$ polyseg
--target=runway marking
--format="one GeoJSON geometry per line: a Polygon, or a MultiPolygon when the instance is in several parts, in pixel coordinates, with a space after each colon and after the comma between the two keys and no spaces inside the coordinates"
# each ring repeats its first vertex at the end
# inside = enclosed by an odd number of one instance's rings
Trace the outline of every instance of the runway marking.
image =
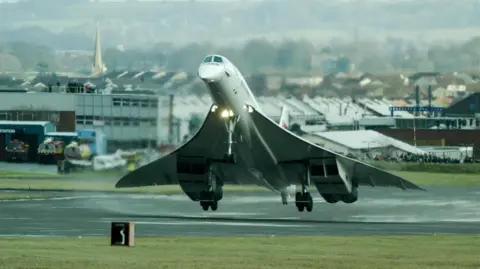
{"type": "Polygon", "coordinates": [[[17,234],[0,234],[0,237],[7,238],[17,237],[18,238],[55,238],[64,237],[66,236],[54,235],[35,235],[17,234]]]}
{"type": "Polygon", "coordinates": [[[263,217],[260,219],[265,220],[299,220],[302,218],[298,217],[263,217]]]}
{"type": "MultiPolygon", "coordinates": [[[[281,201],[280,197],[273,197],[269,198],[265,197],[247,197],[243,198],[227,199],[221,202],[230,204],[251,203],[266,203],[264,202],[276,203],[280,205],[282,204],[281,201]]],[[[313,198],[314,203],[315,202],[322,203],[326,202],[321,198],[313,198]]],[[[286,200],[290,203],[294,203],[295,199],[290,198],[286,200]]]]}
{"type": "MultiPolygon", "coordinates": [[[[208,225],[231,226],[246,226],[269,227],[276,227],[280,228],[281,227],[290,228],[294,227],[298,228],[305,227],[314,227],[310,225],[288,224],[281,224],[259,223],[237,222],[227,222],[205,221],[195,221],[175,222],[171,222],[167,221],[163,222],[136,221],[132,221],[136,223],[134,224],[155,225],[208,225]]],[[[107,221],[99,221],[102,222],[109,222],[107,221]]]]}
{"type": "MultiPolygon", "coordinates": [[[[281,200],[280,197],[274,196],[230,196],[221,202],[227,204],[240,204],[263,203],[277,203],[281,204],[281,200]]],[[[169,201],[190,202],[189,198],[183,195],[141,195],[135,194],[133,195],[117,195],[103,196],[102,198],[112,199],[116,199],[120,198],[123,199],[146,200],[165,200],[169,201]]],[[[325,202],[322,198],[314,197],[313,200],[317,203],[323,203],[325,202]]],[[[293,203],[296,201],[291,196],[288,200],[289,202],[293,203]]]]}
{"type": "MultiPolygon", "coordinates": [[[[176,195],[167,196],[169,195],[144,195],[132,194],[129,194],[125,195],[118,195],[123,198],[136,199],[140,200],[145,199],[154,199],[173,200],[182,200],[189,201],[188,197],[184,196],[176,195]]],[[[109,197],[113,198],[117,198],[119,197],[111,196],[109,197]]]]}
{"type": "MultiPolygon", "coordinates": [[[[209,218],[217,216],[223,216],[221,217],[228,216],[255,216],[264,215],[266,214],[260,213],[253,213],[237,212],[239,213],[233,212],[224,212],[199,214],[162,214],[158,212],[157,211],[158,217],[179,218],[203,218],[207,217],[209,218]]],[[[122,221],[117,218],[101,218],[102,220],[117,221],[122,221]]],[[[135,217],[135,213],[129,216],[131,217],[135,217]]],[[[152,219],[153,218],[157,217],[154,215],[152,215],[152,219]]],[[[274,219],[279,219],[277,218],[271,218],[274,219]]]]}
{"type": "Polygon", "coordinates": [[[460,218],[452,219],[444,218],[446,219],[425,219],[425,221],[436,221],[453,222],[461,222],[476,223],[480,222],[480,218],[472,219],[473,218],[465,219],[460,218]]]}
{"type": "MultiPolygon", "coordinates": [[[[187,215],[183,214],[181,215],[167,215],[167,217],[184,218],[203,218],[207,217],[208,218],[215,219],[215,216],[227,216],[231,214],[219,214],[191,215],[187,215]]],[[[298,217],[265,217],[255,218],[255,217],[250,219],[255,220],[259,220],[257,219],[265,220],[269,220],[273,221],[278,220],[299,220],[302,218],[298,217]]],[[[123,221],[122,219],[114,218],[101,218],[101,220],[108,221],[123,221]]],[[[264,215],[266,214],[258,213],[243,213],[236,216],[245,215],[264,215]]],[[[231,221],[236,221],[233,217],[231,221]]],[[[152,220],[156,217],[152,216],[152,220]]]]}
{"type": "Polygon", "coordinates": [[[92,198],[89,196],[73,196],[71,197],[60,197],[44,198],[26,199],[5,200],[0,200],[0,202],[17,202],[34,201],[41,201],[60,200],[70,200],[82,198],[92,198]]]}
{"type": "Polygon", "coordinates": [[[177,214],[172,214],[172,216],[185,217],[202,217],[209,216],[207,217],[216,216],[251,216],[266,215],[262,213],[256,213],[236,212],[216,212],[214,213],[208,213],[188,214],[183,214],[175,215],[177,214]]]}
{"type": "Polygon", "coordinates": [[[387,206],[393,205],[396,206],[406,206],[417,205],[433,207],[449,206],[450,205],[455,206],[468,205],[472,206],[480,203],[475,203],[474,201],[464,200],[449,201],[433,200],[417,200],[411,201],[413,200],[391,199],[365,199],[358,205],[365,205],[372,206],[370,205],[387,206]]]}
{"type": "Polygon", "coordinates": [[[423,218],[408,216],[401,216],[397,215],[393,216],[380,215],[382,216],[366,215],[358,215],[356,216],[352,216],[354,219],[366,222],[382,222],[380,223],[391,222],[402,223],[409,224],[409,223],[413,224],[417,223],[434,222],[445,222],[469,222],[473,223],[480,222],[480,218],[452,218],[430,217],[423,217],[423,218]]]}

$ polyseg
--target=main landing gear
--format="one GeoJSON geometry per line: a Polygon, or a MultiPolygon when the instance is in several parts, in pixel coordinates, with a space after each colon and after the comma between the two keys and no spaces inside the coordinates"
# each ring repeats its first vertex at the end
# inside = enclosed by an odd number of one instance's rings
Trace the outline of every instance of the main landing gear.
{"type": "Polygon", "coordinates": [[[198,201],[200,202],[200,205],[204,211],[208,211],[209,207],[213,211],[217,211],[219,202],[223,197],[223,183],[222,178],[218,176],[219,171],[217,166],[210,164],[206,175],[206,179],[205,186],[204,190],[199,193],[198,201]]]}
{"type": "Polygon", "coordinates": [[[308,191],[305,186],[302,186],[302,192],[297,192],[295,198],[295,204],[299,212],[303,212],[305,208],[308,212],[311,212],[313,209],[313,199],[311,195],[308,191]]]}
{"type": "Polygon", "coordinates": [[[202,208],[204,211],[208,211],[209,207],[210,207],[212,211],[216,211],[218,208],[218,201],[200,201],[200,204],[202,208]]]}
{"type": "Polygon", "coordinates": [[[223,195],[223,191],[220,186],[216,191],[204,191],[200,193],[200,205],[204,211],[208,211],[209,207],[212,211],[216,211],[218,208],[218,203],[221,199],[223,195]]]}
{"type": "Polygon", "coordinates": [[[282,204],[287,205],[288,203],[288,196],[289,196],[287,192],[286,191],[282,191],[281,194],[282,204]]]}
{"type": "MultiPolygon", "coordinates": [[[[206,189],[200,193],[199,201],[201,206],[204,211],[208,211],[210,207],[211,211],[216,211],[218,208],[218,201],[222,200],[223,194],[223,188],[222,190],[223,183],[216,181],[221,181],[221,177],[217,177],[214,172],[215,168],[210,165],[206,181],[206,189]]],[[[232,164],[236,164],[236,156],[232,149],[232,145],[236,142],[233,139],[233,134],[235,130],[236,125],[241,117],[233,114],[233,111],[229,110],[223,110],[220,116],[224,119],[225,123],[226,130],[228,134],[228,147],[226,152],[223,157],[223,163],[232,164]]],[[[217,160],[214,162],[222,162],[222,160],[217,160]]]]}
{"type": "Polygon", "coordinates": [[[234,154],[232,150],[232,146],[235,142],[236,143],[233,139],[233,134],[235,130],[236,125],[238,122],[240,118],[239,116],[234,116],[233,113],[224,113],[226,114],[222,114],[222,116],[225,120],[225,124],[228,135],[228,148],[226,153],[224,154],[223,159],[226,163],[236,164],[236,157],[235,152],[234,154]]]}

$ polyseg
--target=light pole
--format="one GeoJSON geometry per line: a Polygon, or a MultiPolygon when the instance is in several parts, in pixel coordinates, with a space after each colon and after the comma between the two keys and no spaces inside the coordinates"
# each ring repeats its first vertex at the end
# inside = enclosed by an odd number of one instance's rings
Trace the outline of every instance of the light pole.
{"type": "Polygon", "coordinates": [[[414,113],[413,118],[413,138],[414,146],[417,147],[416,138],[416,116],[414,113]]]}

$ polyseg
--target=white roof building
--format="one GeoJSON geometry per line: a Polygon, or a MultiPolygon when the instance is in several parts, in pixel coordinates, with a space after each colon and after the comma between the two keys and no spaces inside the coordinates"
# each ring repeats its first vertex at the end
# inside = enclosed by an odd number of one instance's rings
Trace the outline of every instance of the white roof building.
{"type": "Polygon", "coordinates": [[[321,132],[307,135],[306,138],[317,144],[333,151],[347,155],[348,154],[352,154],[358,158],[366,158],[366,153],[369,152],[370,156],[381,155],[388,155],[392,157],[397,157],[400,153],[423,154],[427,152],[420,149],[372,130],[358,130],[356,131],[343,131],[321,132]]]}

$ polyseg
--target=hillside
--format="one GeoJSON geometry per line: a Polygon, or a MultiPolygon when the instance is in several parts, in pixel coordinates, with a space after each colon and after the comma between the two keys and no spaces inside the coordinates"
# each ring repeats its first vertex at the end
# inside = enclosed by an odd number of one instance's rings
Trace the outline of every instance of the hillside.
{"type": "Polygon", "coordinates": [[[97,3],[82,1],[31,0],[25,2],[1,4],[0,13],[0,36],[5,40],[24,40],[67,49],[80,49],[90,44],[94,34],[95,21],[100,21],[106,47],[121,44],[128,46],[144,46],[159,42],[169,42],[182,43],[207,40],[216,43],[238,44],[251,37],[264,36],[271,39],[294,38],[306,38],[316,42],[327,42],[334,38],[380,39],[389,36],[401,37],[415,39],[418,43],[431,42],[436,39],[467,39],[480,31],[480,4],[476,1],[458,1],[434,0],[409,1],[252,1],[182,2],[103,2],[97,3]]]}

